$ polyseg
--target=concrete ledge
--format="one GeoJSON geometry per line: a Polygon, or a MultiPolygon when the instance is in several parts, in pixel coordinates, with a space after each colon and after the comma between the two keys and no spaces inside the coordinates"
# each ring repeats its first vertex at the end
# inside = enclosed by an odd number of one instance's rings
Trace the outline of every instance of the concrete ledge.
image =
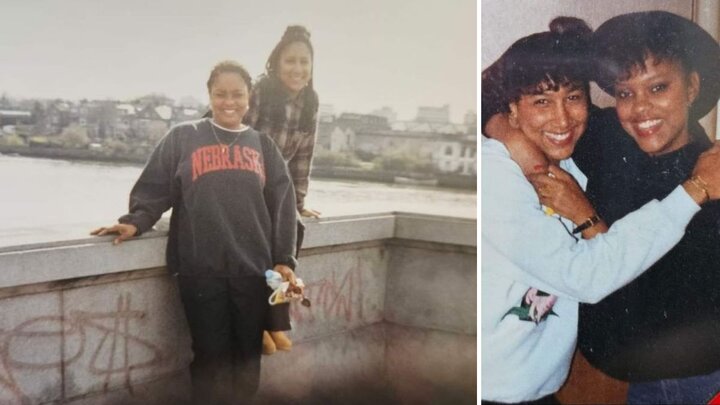
{"type": "Polygon", "coordinates": [[[112,273],[165,266],[165,254],[166,236],[154,235],[152,236],[126,242],[118,246],[111,245],[112,238],[95,239],[91,242],[51,247],[34,246],[23,250],[0,253],[0,288],[112,273]]]}
{"type": "Polygon", "coordinates": [[[337,217],[333,217],[304,221],[306,226],[306,238],[303,244],[303,248],[312,248],[324,246],[330,246],[392,238],[394,236],[395,220],[395,215],[392,213],[385,214],[349,216],[337,217]]]}
{"type": "Polygon", "coordinates": [[[472,219],[452,218],[418,214],[404,213],[400,212],[395,214],[395,223],[394,238],[467,246],[477,247],[477,231],[476,220],[472,219]]]}
{"type": "MultiPolygon", "coordinates": [[[[167,220],[161,220],[155,230],[117,246],[112,245],[113,236],[95,237],[0,248],[0,288],[136,270],[165,266],[165,249],[167,234],[167,220]]],[[[476,246],[476,220],[392,212],[375,214],[332,217],[306,221],[306,239],[304,247],[308,249],[398,238],[411,240],[468,246],[476,246]]]]}

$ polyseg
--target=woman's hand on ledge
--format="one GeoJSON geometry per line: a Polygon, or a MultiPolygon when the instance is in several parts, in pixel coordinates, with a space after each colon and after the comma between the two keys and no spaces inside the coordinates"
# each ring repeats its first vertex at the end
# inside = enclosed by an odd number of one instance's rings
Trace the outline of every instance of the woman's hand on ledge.
{"type": "Polygon", "coordinates": [[[90,235],[102,236],[110,234],[120,234],[117,238],[113,240],[113,244],[116,245],[122,242],[135,236],[137,232],[137,227],[131,224],[119,224],[119,223],[109,227],[101,227],[92,231],[91,231],[90,235]]]}
{"type": "Polygon", "coordinates": [[[300,210],[300,215],[304,217],[320,218],[321,212],[314,210],[310,208],[303,208],[301,212],[300,210]]]}
{"type": "Polygon", "coordinates": [[[303,208],[301,212],[300,210],[300,215],[304,217],[320,218],[321,212],[315,210],[310,208],[303,208]]]}

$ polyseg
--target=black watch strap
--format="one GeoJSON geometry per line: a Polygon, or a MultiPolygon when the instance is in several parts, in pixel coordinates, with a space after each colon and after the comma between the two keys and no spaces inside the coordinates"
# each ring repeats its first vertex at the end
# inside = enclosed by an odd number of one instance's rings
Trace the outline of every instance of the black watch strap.
{"type": "Polygon", "coordinates": [[[600,222],[600,219],[597,214],[595,214],[587,219],[582,223],[575,228],[571,233],[576,234],[580,233],[585,230],[590,228],[600,222]]]}

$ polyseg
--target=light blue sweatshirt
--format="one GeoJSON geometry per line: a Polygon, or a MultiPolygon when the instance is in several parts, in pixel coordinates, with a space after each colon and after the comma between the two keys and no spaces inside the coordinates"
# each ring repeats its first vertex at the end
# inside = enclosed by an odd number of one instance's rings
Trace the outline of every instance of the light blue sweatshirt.
{"type": "MultiPolygon", "coordinates": [[[[654,263],[680,240],[688,223],[700,208],[680,186],[662,201],[654,200],[615,223],[607,233],[598,235],[590,240],[577,239],[570,233],[575,225],[565,219],[545,214],[531,185],[500,142],[482,137],[481,198],[481,323],[482,399],[501,402],[517,402],[534,400],[556,392],[566,380],[576,342],[579,302],[594,303],[631,281],[654,263]],[[546,313],[539,322],[523,319],[522,301],[535,298],[534,289],[558,296],[551,313],[546,313]]],[[[559,165],[574,176],[584,190],[587,180],[570,158],[559,165]]]]}

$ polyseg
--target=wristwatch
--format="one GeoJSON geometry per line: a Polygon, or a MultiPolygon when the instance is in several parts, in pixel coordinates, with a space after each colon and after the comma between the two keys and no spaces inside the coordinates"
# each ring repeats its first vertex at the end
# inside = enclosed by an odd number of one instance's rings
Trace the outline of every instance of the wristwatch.
{"type": "Polygon", "coordinates": [[[577,227],[573,229],[572,233],[575,234],[581,233],[583,231],[590,228],[600,222],[600,219],[597,214],[595,214],[588,218],[582,223],[577,226],[577,227]]]}

